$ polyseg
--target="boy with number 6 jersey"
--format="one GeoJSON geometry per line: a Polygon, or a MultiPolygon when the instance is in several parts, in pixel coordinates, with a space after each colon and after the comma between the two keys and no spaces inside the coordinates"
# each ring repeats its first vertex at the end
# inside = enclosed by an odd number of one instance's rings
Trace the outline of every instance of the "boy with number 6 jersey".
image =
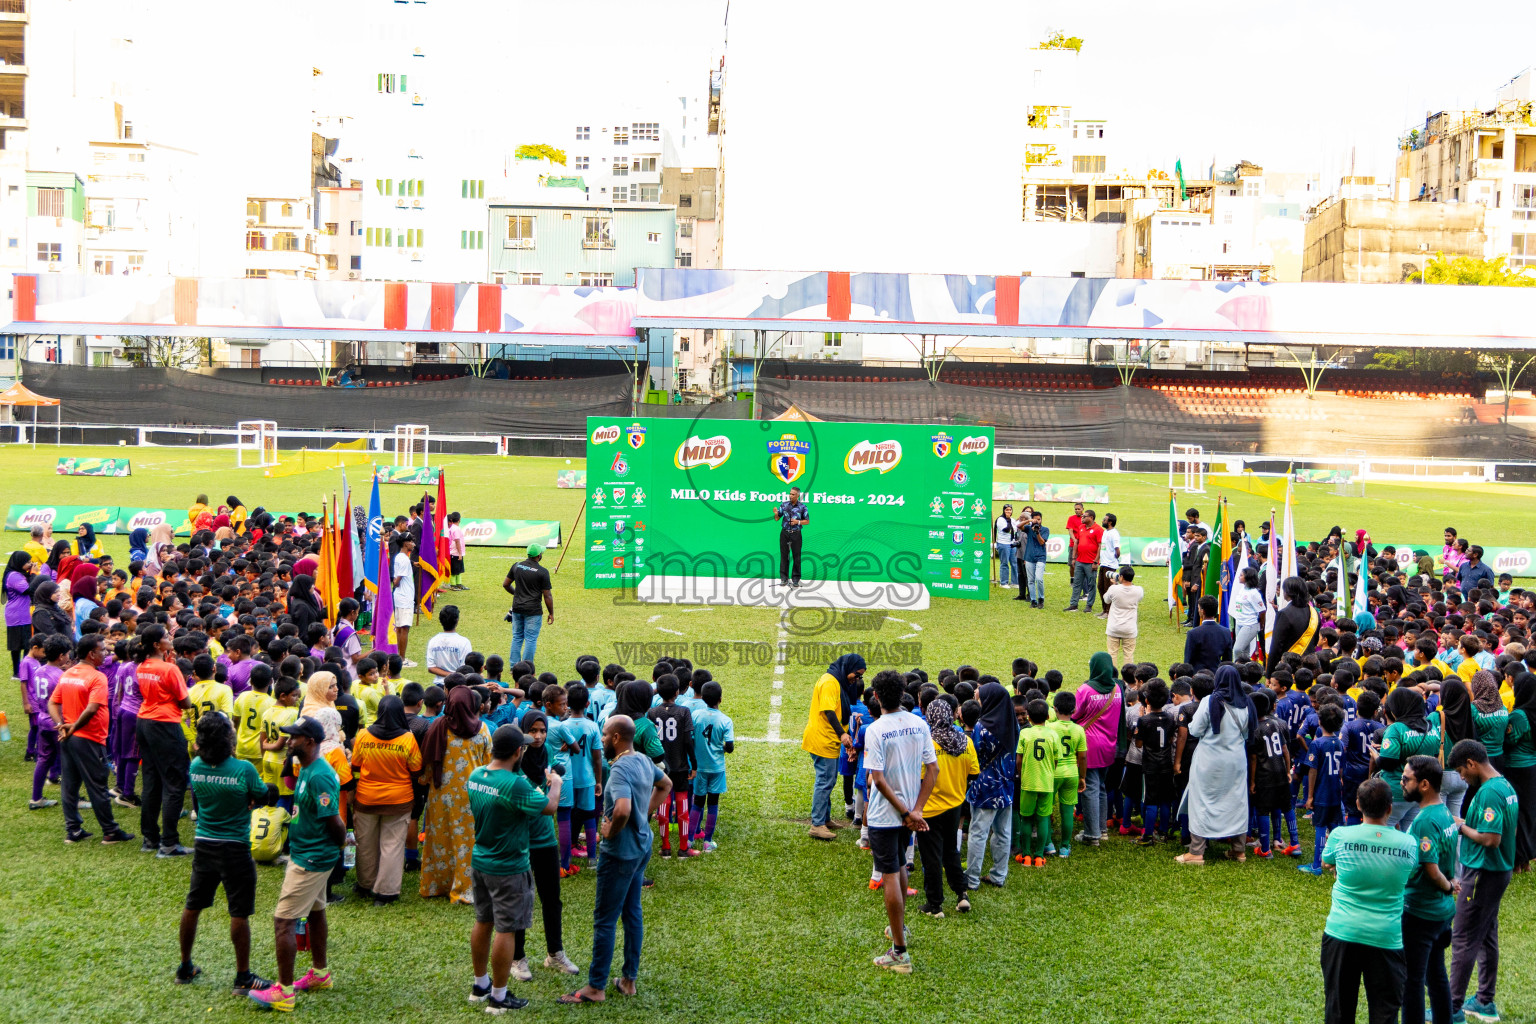
{"type": "MultiPolygon", "coordinates": [[[[1082,726],[1071,720],[1077,702],[1074,693],[1063,690],[1057,692],[1053,699],[1056,718],[1046,725],[1058,735],[1058,757],[1054,776],[1055,786],[1054,799],[1060,810],[1061,837],[1057,845],[1057,855],[1064,858],[1069,856],[1075,808],[1080,794],[1085,787],[1086,771],[1085,767],[1087,743],[1086,734],[1082,726]]],[[[1023,863],[1022,852],[1017,858],[1023,863]]]]}
{"type": "Polygon", "coordinates": [[[1019,814],[1025,833],[1020,842],[1021,864],[1045,867],[1045,846],[1050,830],[1050,819],[1056,786],[1055,776],[1061,742],[1060,734],[1046,726],[1047,706],[1043,699],[1029,701],[1026,709],[1031,725],[1021,732],[1017,750],[1020,768],[1020,793],[1019,814]]]}

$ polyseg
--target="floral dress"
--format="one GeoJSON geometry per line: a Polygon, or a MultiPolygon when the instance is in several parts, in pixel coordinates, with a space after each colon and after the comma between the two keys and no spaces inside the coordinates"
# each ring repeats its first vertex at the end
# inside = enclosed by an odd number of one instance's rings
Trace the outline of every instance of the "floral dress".
{"type": "Polygon", "coordinates": [[[491,732],[483,724],[480,733],[470,740],[449,733],[442,769],[443,786],[430,789],[423,816],[425,839],[421,849],[420,893],[423,898],[447,896],[454,902],[473,903],[471,861],[474,842],[474,822],[467,795],[466,781],[473,770],[491,762],[491,732]]]}

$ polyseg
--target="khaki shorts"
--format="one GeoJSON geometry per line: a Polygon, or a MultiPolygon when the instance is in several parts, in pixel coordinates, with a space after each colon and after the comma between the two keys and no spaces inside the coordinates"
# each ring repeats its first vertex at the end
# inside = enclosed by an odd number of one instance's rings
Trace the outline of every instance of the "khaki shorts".
{"type": "Polygon", "coordinates": [[[286,920],[298,920],[306,917],[311,913],[325,910],[327,885],[331,870],[311,872],[290,861],[287,866],[278,901],[274,909],[274,918],[286,920]]]}

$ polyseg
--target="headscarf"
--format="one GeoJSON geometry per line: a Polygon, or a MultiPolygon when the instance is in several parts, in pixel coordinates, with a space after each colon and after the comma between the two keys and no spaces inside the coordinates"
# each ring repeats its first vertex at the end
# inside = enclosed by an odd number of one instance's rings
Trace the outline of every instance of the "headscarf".
{"type": "Polygon", "coordinates": [[[293,569],[294,578],[296,584],[300,576],[309,577],[312,583],[313,576],[319,567],[319,559],[312,555],[306,555],[295,563],[293,569]]]}
{"type": "Polygon", "coordinates": [[[306,692],[299,716],[307,717],[317,710],[323,708],[335,709],[335,703],[328,695],[329,688],[333,685],[339,685],[336,676],[331,671],[316,671],[311,674],[306,684],[306,692]]]}
{"type": "Polygon", "coordinates": [[[27,551],[14,551],[9,559],[5,571],[5,582],[8,587],[8,578],[11,573],[17,573],[27,579],[26,567],[32,561],[32,557],[27,551]]]}
{"type": "Polygon", "coordinates": [[[1420,574],[1432,578],[1434,575],[1434,560],[1431,556],[1425,555],[1418,558],[1417,563],[1417,569],[1420,574]]]}
{"type": "Polygon", "coordinates": [[[149,532],[147,528],[139,527],[131,531],[129,538],[129,561],[146,559],[148,554],[148,540],[149,532]]]}
{"type": "Polygon", "coordinates": [[[839,686],[841,721],[848,723],[852,704],[862,698],[862,690],[859,684],[850,681],[848,676],[852,673],[867,669],[867,663],[862,655],[850,652],[839,656],[828,668],[827,672],[837,680],[839,686]]]}
{"type": "Polygon", "coordinates": [[[77,554],[82,557],[88,555],[96,545],[96,538],[93,526],[88,522],[79,524],[79,528],[86,530],[85,537],[76,537],[74,541],[77,554]]]}
{"type": "Polygon", "coordinates": [[[83,575],[74,578],[70,586],[70,594],[73,599],[87,599],[95,602],[98,594],[98,578],[94,573],[94,566],[91,566],[92,574],[87,576],[83,575]]]}
{"type": "Polygon", "coordinates": [[[1494,714],[1503,708],[1497,680],[1491,671],[1484,669],[1474,673],[1469,686],[1473,702],[1479,710],[1485,714],[1494,714]]]}
{"type": "Polygon", "coordinates": [[[71,569],[69,573],[69,580],[73,582],[86,577],[99,575],[99,570],[95,563],[83,561],[78,561],[71,569]]]}
{"type": "Polygon", "coordinates": [[[59,539],[53,545],[46,563],[50,569],[57,571],[62,563],[63,558],[70,556],[70,542],[66,539],[59,539]]]}
{"type": "Polygon", "coordinates": [[[389,742],[408,732],[409,728],[406,720],[403,701],[399,696],[387,695],[380,700],[377,708],[375,722],[367,728],[370,735],[383,742],[389,742]]]}
{"type": "MultiPolygon", "coordinates": [[[[1360,649],[1368,655],[1379,653],[1383,648],[1383,643],[1379,637],[1369,636],[1363,636],[1360,641],[1360,649]]],[[[1362,612],[1354,619],[1362,631],[1376,628],[1376,623],[1373,615],[1368,612],[1362,612]],[[1369,625],[1364,624],[1368,621],[1369,625]]]]}
{"type": "Polygon", "coordinates": [[[935,699],[928,706],[925,715],[933,741],[945,754],[956,757],[963,755],[967,748],[967,738],[964,733],[954,728],[953,711],[947,700],[935,699]]]}
{"type": "Polygon", "coordinates": [[[1358,557],[1365,557],[1368,546],[1365,540],[1367,533],[1366,529],[1357,529],[1356,534],[1356,539],[1354,543],[1354,554],[1358,557]]]}
{"type": "Polygon", "coordinates": [[[1018,745],[1019,729],[1016,715],[1007,691],[1000,683],[989,682],[982,685],[976,695],[976,699],[981,703],[982,709],[979,724],[984,725],[989,733],[999,741],[999,751],[1004,755],[1014,751],[1018,745]]]}
{"type": "Polygon", "coordinates": [[[1246,732],[1249,739],[1255,735],[1258,716],[1257,709],[1249,692],[1242,682],[1238,669],[1232,663],[1224,663],[1218,666],[1215,676],[1215,687],[1209,702],[1209,715],[1213,734],[1220,734],[1222,722],[1229,708],[1247,710],[1246,732]]]}
{"type": "Polygon", "coordinates": [[[424,738],[422,754],[424,762],[430,763],[434,786],[440,788],[443,784],[443,763],[447,752],[449,731],[463,739],[472,739],[479,734],[482,726],[478,715],[479,697],[469,686],[458,686],[449,692],[444,712],[432,722],[424,738]]]}
{"type": "Polygon", "coordinates": [[[1522,672],[1514,678],[1512,685],[1514,702],[1511,710],[1524,712],[1531,725],[1536,726],[1536,674],[1528,672],[1522,672]]]}
{"type": "Polygon", "coordinates": [[[626,715],[637,722],[647,714],[651,706],[653,694],[650,684],[638,679],[624,681],[616,691],[614,708],[611,714],[626,715]]]}
{"type": "Polygon", "coordinates": [[[1453,675],[1441,682],[1439,707],[1444,717],[1444,735],[1447,746],[1452,746],[1461,739],[1479,739],[1472,713],[1472,701],[1467,685],[1457,676],[1453,675]]]}
{"type": "Polygon", "coordinates": [[[79,562],[78,557],[72,553],[67,553],[57,562],[56,577],[58,581],[66,583],[72,581],[74,568],[79,562]]]}
{"type": "Polygon", "coordinates": [[[1426,716],[1426,705],[1422,694],[1412,687],[1398,686],[1388,695],[1384,704],[1385,709],[1394,722],[1400,722],[1413,731],[1426,734],[1429,730],[1426,716]]]}
{"type": "Polygon", "coordinates": [[[295,573],[288,592],[288,605],[290,610],[296,601],[304,600],[319,607],[313,591],[314,579],[309,575],[298,572],[295,566],[295,573]]]}
{"type": "Polygon", "coordinates": [[[216,531],[222,528],[231,528],[231,521],[229,515],[225,514],[221,514],[214,517],[211,526],[212,529],[216,531]]]}
{"type": "Polygon", "coordinates": [[[1107,652],[1097,652],[1090,658],[1089,677],[1086,682],[1097,694],[1108,695],[1114,691],[1117,681],[1112,658],[1107,652]]]}
{"type": "MultiPolygon", "coordinates": [[[[546,772],[548,764],[548,750],[547,743],[536,748],[531,745],[525,747],[523,757],[519,766],[529,780],[542,789],[547,785],[546,772]]],[[[537,709],[530,709],[523,715],[519,725],[526,737],[534,724],[544,724],[547,733],[548,725],[545,713],[537,709]]]]}

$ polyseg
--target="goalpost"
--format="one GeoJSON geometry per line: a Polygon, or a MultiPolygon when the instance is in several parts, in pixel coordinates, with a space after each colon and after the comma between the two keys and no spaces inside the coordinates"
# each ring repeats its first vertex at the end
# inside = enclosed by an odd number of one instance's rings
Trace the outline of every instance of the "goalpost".
{"type": "Polygon", "coordinates": [[[1205,493],[1204,484],[1206,469],[1206,459],[1201,445],[1173,444],[1170,446],[1169,467],[1169,488],[1199,495],[1205,493]]]}
{"type": "Polygon", "coordinates": [[[277,428],[275,421],[265,420],[251,420],[237,422],[237,468],[264,468],[278,465],[277,428]]]}
{"type": "Polygon", "coordinates": [[[394,465],[405,467],[424,467],[429,465],[430,429],[428,425],[414,424],[401,424],[395,426],[394,465]]]}

